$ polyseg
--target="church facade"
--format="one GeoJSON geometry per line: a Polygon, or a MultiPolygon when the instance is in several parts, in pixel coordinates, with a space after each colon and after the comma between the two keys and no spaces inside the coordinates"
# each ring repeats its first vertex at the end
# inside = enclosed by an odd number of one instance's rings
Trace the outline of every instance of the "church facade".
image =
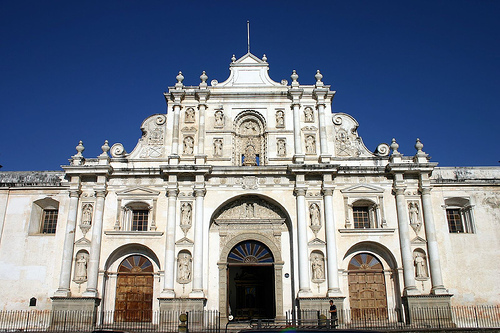
{"type": "Polygon", "coordinates": [[[133,321],[139,311],[176,310],[218,310],[223,318],[283,318],[291,309],[327,309],[330,298],[342,309],[357,311],[423,306],[499,304],[500,248],[500,167],[440,167],[430,160],[417,138],[413,157],[400,154],[396,140],[378,145],[374,152],[367,149],[357,131],[359,123],[349,114],[332,112],[331,103],[335,94],[317,71],[314,85],[302,85],[295,70],[290,81],[274,82],[269,76],[267,59],[249,53],[238,59],[232,58],[229,78],[223,82],[210,81],[204,71],[197,86],[184,86],[182,72],[176,77],[177,83],[166,92],[167,113],[148,116],[141,125],[142,135],[133,151],[127,152],[122,144],[105,142],[98,158],[86,158],[82,141],[62,171],[32,172],[0,172],[0,310],[96,309],[115,312],[115,320],[133,321]]]}

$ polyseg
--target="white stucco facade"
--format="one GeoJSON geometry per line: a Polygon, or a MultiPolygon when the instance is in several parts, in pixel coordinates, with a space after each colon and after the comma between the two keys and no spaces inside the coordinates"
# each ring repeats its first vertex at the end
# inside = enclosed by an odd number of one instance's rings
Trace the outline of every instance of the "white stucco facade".
{"type": "Polygon", "coordinates": [[[224,316],[282,317],[298,303],[301,308],[326,307],[329,298],[344,308],[354,309],[376,307],[399,308],[413,299],[444,299],[453,305],[500,304],[498,287],[500,251],[500,167],[440,168],[428,158],[417,138],[415,156],[401,156],[396,141],[379,145],[374,153],[368,150],[358,134],[358,122],[348,114],[332,112],[331,103],[335,94],[317,71],[315,85],[301,85],[294,71],[289,82],[274,82],[268,75],[268,62],[249,53],[231,62],[229,79],[220,83],[202,74],[200,86],[184,86],[182,73],[166,94],[167,113],[151,115],[141,125],[143,135],[129,154],[121,144],[103,145],[103,153],[96,158],[86,158],[82,142],[63,171],[39,172],[0,172],[0,310],[28,310],[31,297],[37,299],[36,309],[51,309],[60,301],[90,300],[102,310],[113,311],[130,303],[121,298],[123,276],[146,276],[145,293],[149,295],[140,306],[155,310],[193,307],[219,311],[224,316]],[[46,212],[57,212],[55,228],[42,231],[46,212]],[[372,287],[356,287],[362,281],[372,281],[372,287]]]}

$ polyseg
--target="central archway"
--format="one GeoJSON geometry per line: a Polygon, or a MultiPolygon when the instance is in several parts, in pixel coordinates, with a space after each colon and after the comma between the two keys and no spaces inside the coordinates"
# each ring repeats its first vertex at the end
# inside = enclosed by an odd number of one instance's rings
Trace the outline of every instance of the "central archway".
{"type": "Polygon", "coordinates": [[[222,318],[228,319],[234,317],[241,319],[257,318],[284,319],[284,295],[290,295],[290,301],[286,301],[288,306],[293,303],[293,253],[292,234],[289,216],[284,208],[273,199],[254,194],[235,197],[225,202],[215,211],[212,220],[211,231],[219,240],[220,252],[217,263],[219,271],[218,283],[219,287],[219,310],[222,318]],[[284,268],[291,271],[285,277],[291,279],[284,281],[284,268]]]}
{"type": "Polygon", "coordinates": [[[235,245],[228,256],[228,312],[232,314],[236,320],[246,320],[258,318],[274,318],[276,314],[275,309],[274,270],[274,259],[272,254],[268,248],[260,242],[252,240],[248,240],[235,245]]]}

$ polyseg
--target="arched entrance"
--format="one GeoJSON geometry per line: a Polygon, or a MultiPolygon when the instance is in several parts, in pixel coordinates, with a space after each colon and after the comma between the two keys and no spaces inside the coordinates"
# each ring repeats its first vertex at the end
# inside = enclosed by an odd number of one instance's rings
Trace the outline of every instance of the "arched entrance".
{"type": "Polygon", "coordinates": [[[115,322],[150,322],[152,317],[153,281],[153,267],[151,261],[145,257],[140,255],[131,255],[123,260],[119,266],[118,270],[115,303],[115,322]]]}
{"type": "Polygon", "coordinates": [[[276,314],[275,307],[274,259],[271,252],[265,245],[260,242],[252,240],[247,240],[240,243],[233,247],[228,256],[228,312],[232,314],[236,320],[245,320],[257,318],[274,318],[276,314]]]}
{"type": "Polygon", "coordinates": [[[362,253],[353,257],[349,262],[348,269],[349,296],[353,320],[370,319],[379,319],[387,317],[387,301],[385,280],[382,263],[374,255],[367,253],[362,253]]]}

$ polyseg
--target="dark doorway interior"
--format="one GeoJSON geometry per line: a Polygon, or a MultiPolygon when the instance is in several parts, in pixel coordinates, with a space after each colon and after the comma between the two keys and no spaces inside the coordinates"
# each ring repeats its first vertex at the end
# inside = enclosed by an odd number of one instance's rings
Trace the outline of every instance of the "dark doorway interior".
{"type": "Polygon", "coordinates": [[[236,320],[244,320],[260,318],[275,318],[275,295],[274,268],[272,264],[230,264],[228,269],[229,303],[230,311],[236,320]]]}

